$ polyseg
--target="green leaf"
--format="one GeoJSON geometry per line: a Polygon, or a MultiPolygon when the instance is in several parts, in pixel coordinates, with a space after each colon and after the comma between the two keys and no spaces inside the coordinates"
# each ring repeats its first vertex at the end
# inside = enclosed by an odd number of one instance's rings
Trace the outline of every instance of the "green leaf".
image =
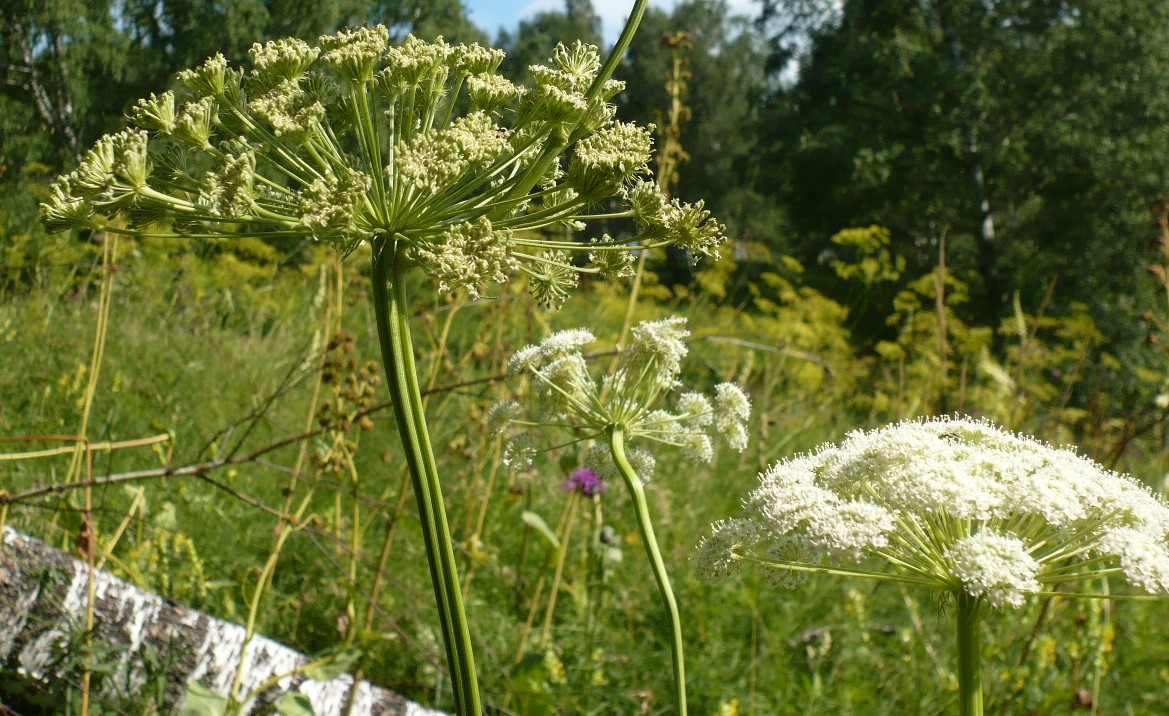
{"type": "Polygon", "coordinates": [[[335,653],[329,657],[322,659],[306,668],[303,672],[308,679],[318,681],[325,681],[333,679],[350,670],[351,668],[363,654],[362,650],[355,646],[350,646],[335,653]]]}
{"type": "Polygon", "coordinates": [[[228,700],[197,681],[188,685],[185,704],[179,712],[179,716],[225,716],[228,704],[228,700]]]}
{"type": "Polygon", "coordinates": [[[540,515],[530,511],[525,511],[520,515],[523,522],[541,534],[552,548],[558,550],[560,547],[560,541],[540,515]]]}
{"type": "Polygon", "coordinates": [[[308,697],[300,692],[290,692],[285,694],[275,706],[276,712],[284,716],[316,716],[316,713],[308,697]]]}

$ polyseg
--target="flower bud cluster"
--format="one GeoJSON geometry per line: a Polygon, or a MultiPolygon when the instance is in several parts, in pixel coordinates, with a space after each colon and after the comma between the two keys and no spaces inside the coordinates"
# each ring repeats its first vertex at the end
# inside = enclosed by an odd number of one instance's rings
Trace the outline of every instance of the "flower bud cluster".
{"type": "Polygon", "coordinates": [[[997,606],[1019,606],[1026,595],[1056,584],[1091,580],[1115,574],[1150,594],[1169,594],[1169,505],[1131,478],[1113,473],[1068,449],[1058,449],[977,420],[952,418],[905,422],[869,432],[854,431],[843,443],[782,461],[760,476],[760,484],[745,501],[745,516],[715,525],[712,536],[702,544],[700,562],[711,575],[722,575],[743,555],[764,560],[787,582],[801,570],[840,565],[858,569],[870,562],[884,562],[890,578],[966,593],[997,606]]]}
{"type": "MultiPolygon", "coordinates": [[[[738,451],[746,447],[746,421],[749,416],[749,400],[739,387],[726,382],[715,387],[713,400],[697,392],[680,392],[681,362],[687,352],[685,318],[676,317],[641,323],[632,330],[630,343],[621,352],[614,372],[597,380],[591,374],[582,348],[594,342],[596,337],[582,328],[555,333],[539,344],[528,346],[514,353],[510,363],[511,373],[531,376],[534,399],[532,420],[522,420],[519,405],[513,401],[500,404],[491,414],[488,427],[504,433],[508,425],[523,427],[550,425],[566,428],[583,440],[602,436],[611,430],[620,429],[630,443],[644,439],[677,447],[694,463],[708,463],[712,458],[716,436],[738,451]],[[673,396],[674,410],[667,410],[660,406],[673,396]]],[[[607,444],[598,444],[587,455],[585,463],[604,478],[616,475],[607,444]]],[[[653,473],[653,458],[641,447],[633,446],[628,455],[643,480],[653,473]]]]}
{"type": "Polygon", "coordinates": [[[629,274],[632,251],[676,244],[695,255],[711,254],[723,231],[701,206],[665,201],[657,185],[646,179],[653,143],[650,129],[616,121],[612,99],[623,85],[603,76],[597,48],[580,43],[558,46],[546,64],[532,66],[533,86],[523,88],[497,74],[504,53],[476,45],[451,45],[409,37],[395,46],[385,26],[352,29],[320,37],[315,45],[295,38],[253,45],[248,67],[234,67],[218,53],[198,67],[180,72],[176,89],[141,100],[128,112],[133,128],[101,138],[73,172],[58,179],[41,211],[49,230],[98,229],[153,237],[250,235],[267,239],[310,237],[331,242],[346,254],[360,244],[392,245],[445,290],[461,286],[473,293],[523,272],[540,304],[559,307],[584,273],[619,278],[629,274]],[[636,234],[578,242],[563,230],[584,230],[592,218],[634,217],[636,234]],[[605,214],[589,213],[606,201],[605,214]],[[575,254],[588,254],[588,262],[573,260],[575,254]]]}
{"type": "Polygon", "coordinates": [[[635,272],[633,267],[634,259],[633,252],[622,250],[607,233],[601,239],[590,242],[594,250],[588,254],[589,265],[597,271],[603,278],[616,279],[632,276],[635,272]]]}
{"type": "Polygon", "coordinates": [[[448,127],[415,135],[408,144],[401,145],[397,152],[400,176],[418,190],[435,194],[470,171],[481,171],[510,149],[507,130],[500,127],[485,113],[475,112],[451,123],[448,127]]]}
{"type": "Polygon", "coordinates": [[[313,464],[318,470],[340,474],[349,471],[351,458],[357,448],[355,440],[348,437],[355,427],[367,432],[373,428],[373,422],[367,414],[374,401],[380,381],[380,365],[372,360],[361,365],[354,357],[356,346],[354,336],[340,331],[330,339],[326,348],[321,368],[321,380],[325,388],[325,396],[316,412],[317,423],[327,434],[314,450],[311,459],[313,464]]]}
{"type": "Polygon", "coordinates": [[[546,309],[559,309],[570,295],[571,290],[579,284],[579,274],[571,263],[571,258],[568,252],[560,250],[550,250],[544,252],[525,268],[529,278],[530,293],[537,304],[546,309]]]}
{"type": "Polygon", "coordinates": [[[256,161],[254,151],[245,147],[238,155],[225,153],[221,165],[206,173],[204,185],[200,193],[199,204],[205,207],[215,216],[247,217],[253,215],[255,202],[254,182],[256,161]]]}
{"type": "Polygon", "coordinates": [[[508,252],[513,240],[510,231],[494,232],[491,222],[485,217],[481,217],[476,224],[466,223],[449,226],[439,241],[418,244],[411,247],[410,258],[417,263],[430,275],[438,280],[439,293],[448,292],[455,288],[465,288],[473,299],[479,297],[478,287],[484,279],[498,283],[506,281],[508,275],[518,269],[518,261],[508,252]]]}
{"type": "Polygon", "coordinates": [[[631,206],[631,212],[641,231],[641,236],[650,241],[669,238],[671,244],[686,251],[695,262],[699,257],[714,255],[714,251],[721,242],[725,227],[712,218],[710,212],[705,209],[702,200],[692,205],[675,200],[667,201],[654,182],[640,180],[633,183],[625,194],[631,206]]]}

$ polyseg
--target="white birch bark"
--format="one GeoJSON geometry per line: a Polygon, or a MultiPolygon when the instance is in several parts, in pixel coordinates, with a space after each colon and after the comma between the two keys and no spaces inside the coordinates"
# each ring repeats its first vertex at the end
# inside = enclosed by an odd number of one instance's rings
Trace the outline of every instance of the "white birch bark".
{"type": "MultiPolygon", "coordinates": [[[[245,634],[245,628],[181,606],[99,570],[95,576],[95,639],[114,648],[120,661],[116,684],[144,685],[146,677],[141,655],[148,646],[172,659],[167,675],[167,707],[180,709],[189,683],[198,681],[225,697],[232,684],[245,634]]],[[[41,680],[54,680],[50,665],[66,634],[77,631],[86,621],[88,564],[6,527],[0,540],[0,668],[21,671],[41,680]]],[[[245,714],[262,713],[289,691],[297,690],[309,698],[318,716],[340,716],[352,685],[352,677],[345,675],[329,681],[310,681],[301,676],[287,676],[246,705],[245,714]]],[[[307,657],[270,639],[258,636],[249,643],[241,693],[246,695],[275,675],[289,672],[309,662],[307,657]]],[[[363,682],[359,687],[353,714],[388,716],[444,716],[388,690],[363,682]]]]}

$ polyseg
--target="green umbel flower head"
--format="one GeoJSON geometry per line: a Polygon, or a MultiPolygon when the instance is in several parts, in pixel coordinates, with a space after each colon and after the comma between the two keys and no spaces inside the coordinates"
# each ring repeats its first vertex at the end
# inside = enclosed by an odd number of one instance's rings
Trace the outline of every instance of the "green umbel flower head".
{"type": "Polygon", "coordinates": [[[152,236],[254,236],[270,238],[308,236],[332,243],[344,254],[365,243],[391,242],[444,290],[464,288],[476,296],[485,284],[501,283],[522,271],[542,305],[559,306],[583,272],[613,277],[628,274],[630,249],[679,244],[696,256],[709,253],[722,239],[722,227],[700,207],[665,201],[647,176],[652,147],[651,129],[615,121],[612,99],[622,85],[599,75],[601,65],[596,48],[578,43],[558,46],[547,64],[531,67],[535,85],[523,88],[496,74],[504,54],[496,50],[409,38],[395,47],[385,27],[352,29],[319,38],[318,47],[292,38],[253,46],[250,67],[233,67],[220,54],[178,75],[179,88],[141,101],[129,112],[133,128],[102,138],[72,173],[59,179],[41,213],[49,230],[98,229],[152,236]],[[581,230],[599,205],[625,207],[604,215],[634,218],[637,233],[578,242],[566,237],[564,227],[581,230]]]}

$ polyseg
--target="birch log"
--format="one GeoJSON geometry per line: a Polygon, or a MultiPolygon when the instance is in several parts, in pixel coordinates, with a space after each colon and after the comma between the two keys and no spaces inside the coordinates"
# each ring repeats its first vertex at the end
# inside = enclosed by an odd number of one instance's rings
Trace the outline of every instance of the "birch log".
{"type": "MultiPolygon", "coordinates": [[[[170,654],[166,705],[175,711],[182,707],[188,684],[196,681],[226,696],[238,666],[245,633],[244,628],[171,602],[102,571],[95,572],[95,640],[112,647],[120,662],[115,683],[143,685],[146,677],[141,654],[150,646],[160,655],[170,654]]],[[[86,620],[88,564],[5,527],[0,542],[0,669],[18,670],[40,679],[52,681],[51,658],[68,633],[75,633],[86,620]]],[[[310,681],[301,676],[287,676],[247,704],[243,714],[263,713],[285,693],[297,690],[309,698],[318,716],[340,716],[352,685],[352,677],[345,675],[329,681],[310,681]]],[[[287,673],[308,662],[307,657],[270,639],[256,636],[248,646],[241,693],[246,695],[275,675],[287,673]]],[[[385,716],[444,716],[385,689],[361,682],[353,714],[385,716]]]]}

